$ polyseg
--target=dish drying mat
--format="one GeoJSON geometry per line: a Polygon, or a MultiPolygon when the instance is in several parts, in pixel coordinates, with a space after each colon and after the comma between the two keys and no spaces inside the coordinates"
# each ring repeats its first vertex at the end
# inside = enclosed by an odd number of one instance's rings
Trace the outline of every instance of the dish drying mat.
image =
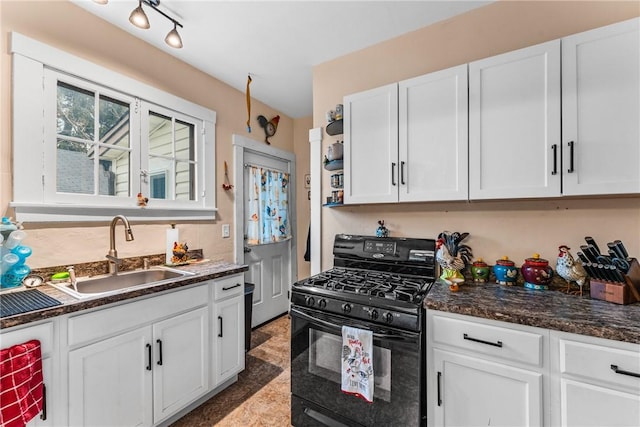
{"type": "Polygon", "coordinates": [[[61,305],[62,303],[36,289],[23,291],[0,294],[0,318],[11,316],[23,313],[61,305]]]}

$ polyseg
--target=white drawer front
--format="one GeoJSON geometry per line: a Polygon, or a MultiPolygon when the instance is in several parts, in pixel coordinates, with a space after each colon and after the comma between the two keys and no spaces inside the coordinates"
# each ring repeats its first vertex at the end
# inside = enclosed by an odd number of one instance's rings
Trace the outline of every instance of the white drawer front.
{"type": "Polygon", "coordinates": [[[42,357],[46,357],[50,356],[55,347],[54,340],[54,327],[53,322],[47,322],[38,325],[18,327],[2,330],[0,334],[0,348],[4,349],[14,345],[19,344],[35,339],[39,340],[41,344],[42,357]]]}
{"type": "MultiPolygon", "coordinates": [[[[609,347],[563,339],[560,339],[560,372],[564,375],[572,375],[607,383],[627,386],[640,393],[640,378],[629,374],[640,375],[640,345],[627,344],[628,349],[609,347]],[[618,373],[613,369],[612,365],[617,369],[618,373]]],[[[619,347],[624,346],[619,343],[615,343],[619,347]]]]}
{"type": "Polygon", "coordinates": [[[244,292],[244,275],[240,274],[227,277],[220,279],[216,279],[214,282],[214,300],[216,301],[228,298],[232,296],[238,295],[244,292]]]}
{"type": "Polygon", "coordinates": [[[68,321],[68,345],[72,346],[118,333],[138,326],[143,325],[174,314],[208,304],[208,289],[206,284],[192,288],[178,291],[116,306],[106,308],[89,313],[70,317],[68,321]]]}
{"type": "Polygon", "coordinates": [[[541,367],[543,363],[543,338],[541,334],[516,330],[498,326],[494,326],[436,315],[429,319],[432,323],[434,344],[442,344],[456,347],[472,351],[477,354],[483,354],[517,362],[541,367]]]}

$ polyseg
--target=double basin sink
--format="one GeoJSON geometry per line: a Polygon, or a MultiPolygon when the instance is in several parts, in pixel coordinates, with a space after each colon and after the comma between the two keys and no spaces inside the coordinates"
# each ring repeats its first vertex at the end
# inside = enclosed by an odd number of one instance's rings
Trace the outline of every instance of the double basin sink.
{"type": "Polygon", "coordinates": [[[169,283],[181,278],[195,275],[195,273],[162,267],[155,267],[150,269],[127,272],[120,273],[116,275],[105,275],[89,277],[78,277],[75,289],[69,282],[61,283],[49,283],[54,287],[76,298],[81,299],[106,296],[121,292],[169,283]]]}

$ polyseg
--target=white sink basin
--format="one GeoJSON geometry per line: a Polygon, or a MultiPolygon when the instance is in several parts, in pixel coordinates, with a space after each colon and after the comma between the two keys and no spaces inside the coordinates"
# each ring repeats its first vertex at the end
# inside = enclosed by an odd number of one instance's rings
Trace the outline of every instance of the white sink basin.
{"type": "Polygon", "coordinates": [[[121,292],[124,290],[131,290],[151,286],[168,283],[180,278],[194,275],[195,273],[183,271],[162,267],[157,267],[147,270],[139,270],[120,273],[116,275],[105,275],[90,277],[81,277],[77,279],[77,292],[70,283],[50,283],[52,286],[65,292],[76,298],[83,299],[93,297],[104,296],[121,292]]]}

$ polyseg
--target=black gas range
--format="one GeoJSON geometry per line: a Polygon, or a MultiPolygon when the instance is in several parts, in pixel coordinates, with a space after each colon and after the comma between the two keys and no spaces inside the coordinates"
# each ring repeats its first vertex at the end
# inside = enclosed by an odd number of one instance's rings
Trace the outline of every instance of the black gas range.
{"type": "Polygon", "coordinates": [[[333,268],[293,284],[291,304],[292,332],[291,372],[292,394],[292,425],[297,426],[356,426],[393,425],[422,426],[426,424],[425,393],[425,317],[423,301],[435,280],[435,239],[381,238],[370,236],[340,234],[335,236],[333,249],[334,259],[333,268]],[[375,390],[373,404],[340,393],[339,369],[342,340],[339,332],[344,325],[373,331],[374,351],[375,390]]]}

